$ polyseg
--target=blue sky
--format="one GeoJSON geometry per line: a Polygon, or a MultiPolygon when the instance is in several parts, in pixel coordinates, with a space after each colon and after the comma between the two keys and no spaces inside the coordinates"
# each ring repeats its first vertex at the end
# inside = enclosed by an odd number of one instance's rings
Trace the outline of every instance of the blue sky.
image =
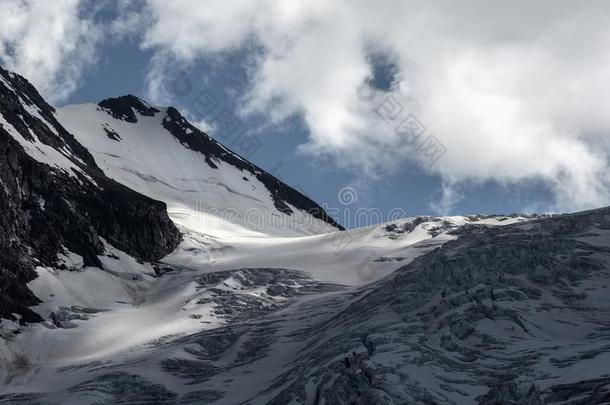
{"type": "MultiPolygon", "coordinates": [[[[570,2],[539,2],[534,8],[520,2],[491,8],[485,1],[474,1],[469,9],[447,2],[437,5],[415,1],[381,1],[375,8],[365,2],[282,2],[212,1],[204,8],[194,0],[122,2],[62,1],[51,5],[47,2],[7,0],[0,21],[14,28],[0,35],[0,62],[26,76],[56,105],[89,102],[131,93],[158,105],[175,105],[217,139],[320,203],[345,210],[337,195],[347,187],[357,192],[357,201],[346,208],[374,208],[382,211],[384,220],[395,208],[412,215],[573,211],[609,204],[610,120],[602,107],[608,95],[609,29],[601,17],[608,8],[602,1],[585,10],[574,8],[570,2]],[[221,111],[238,117],[240,131],[256,137],[262,145],[253,153],[241,151],[219,128],[221,111]],[[205,113],[198,112],[193,98],[203,90],[215,100],[215,108],[205,113]],[[178,77],[189,81],[189,91],[180,95],[170,89],[178,77]],[[426,157],[427,145],[444,151],[431,160],[426,157]],[[373,94],[372,102],[362,94],[373,94]]],[[[342,211],[337,216],[340,222],[351,222],[342,211]]]]}

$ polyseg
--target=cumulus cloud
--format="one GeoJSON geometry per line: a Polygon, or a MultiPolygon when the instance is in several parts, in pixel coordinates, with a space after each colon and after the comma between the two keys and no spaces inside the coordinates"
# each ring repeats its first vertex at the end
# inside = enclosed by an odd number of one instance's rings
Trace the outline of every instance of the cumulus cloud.
{"type": "Polygon", "coordinates": [[[257,50],[250,90],[244,99],[245,112],[270,114],[277,122],[297,114],[303,117],[311,136],[303,150],[334,157],[337,164],[353,167],[373,177],[400,166],[406,160],[417,163],[429,173],[440,175],[446,184],[442,209],[457,198],[453,191],[462,182],[494,181],[505,185],[534,180],[542,181],[555,193],[557,210],[576,210],[610,203],[609,134],[610,116],[605,110],[610,101],[610,5],[601,1],[587,2],[586,7],[567,0],[530,2],[446,1],[433,2],[388,0],[375,2],[339,0],[331,2],[319,0],[208,1],[204,8],[195,0],[172,1],[150,0],[146,3],[154,21],[144,35],[144,46],[187,62],[252,45],[257,50]],[[358,92],[374,86],[376,55],[385,55],[396,67],[388,87],[371,100],[358,92]],[[398,134],[395,126],[409,114],[426,129],[419,139],[413,136],[414,125],[398,134]],[[431,138],[445,153],[436,161],[425,154],[431,138]]]}
{"type": "Polygon", "coordinates": [[[0,61],[4,66],[25,76],[50,100],[54,102],[65,100],[78,86],[82,71],[95,61],[95,46],[100,38],[100,32],[94,25],[93,21],[84,14],[81,1],[73,0],[48,1],[44,0],[4,0],[0,9],[0,61]]]}

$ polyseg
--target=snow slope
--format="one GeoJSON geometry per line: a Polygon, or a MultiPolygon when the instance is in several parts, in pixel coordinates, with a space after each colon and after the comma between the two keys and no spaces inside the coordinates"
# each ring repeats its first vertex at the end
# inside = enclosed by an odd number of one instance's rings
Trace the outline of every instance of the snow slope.
{"type": "Polygon", "coordinates": [[[179,225],[215,236],[300,236],[337,230],[333,221],[324,217],[323,210],[310,200],[272,178],[261,169],[245,161],[192,126],[172,108],[152,107],[131,95],[120,98],[106,100],[98,104],[75,105],[58,109],[58,119],[94,156],[96,162],[108,176],[136,191],[167,204],[170,216],[179,225]],[[318,218],[309,214],[309,209],[319,212],[318,218]],[[276,193],[280,186],[287,193],[276,193]],[[202,139],[206,141],[202,146],[196,143],[202,139]],[[300,202],[305,209],[297,208],[300,202]]]}

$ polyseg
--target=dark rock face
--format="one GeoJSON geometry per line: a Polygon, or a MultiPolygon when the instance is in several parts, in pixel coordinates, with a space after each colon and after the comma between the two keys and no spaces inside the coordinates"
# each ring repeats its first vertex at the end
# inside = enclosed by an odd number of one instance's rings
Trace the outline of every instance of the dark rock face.
{"type": "Polygon", "coordinates": [[[137,119],[134,110],[144,116],[153,116],[160,111],[147,105],[140,99],[132,95],[127,95],[122,97],[105,99],[98,104],[101,107],[107,110],[107,112],[115,118],[123,120],[132,123],[136,123],[137,119]]]}
{"type": "Polygon", "coordinates": [[[0,317],[12,318],[13,313],[21,315],[23,321],[37,321],[39,317],[27,308],[38,301],[25,285],[35,277],[34,265],[57,265],[57,255],[67,249],[84,257],[85,266],[101,266],[97,255],[104,252],[100,236],[116,247],[142,260],[156,260],[172,251],[181,239],[180,233],[167,215],[165,204],[141,195],[106,177],[96,164],[89,152],[55,120],[53,108],[46,103],[31,84],[21,77],[0,68],[0,116],[36,149],[35,142],[52,147],[69,160],[78,169],[71,174],[40,162],[27,154],[25,149],[10,133],[13,129],[0,124],[0,317]],[[38,116],[32,113],[36,109],[38,116]]]}
{"type": "MultiPolygon", "coordinates": [[[[276,209],[290,216],[293,212],[288,204],[307,212],[316,218],[340,229],[345,229],[329,216],[322,207],[298,191],[282,182],[267,172],[230,151],[186,120],[176,108],[168,107],[166,116],[163,121],[163,126],[186,147],[202,154],[210,167],[217,169],[219,162],[225,162],[239,169],[252,173],[270,191],[276,209]]],[[[152,116],[159,112],[134,96],[129,95],[121,97],[106,99],[98,104],[102,108],[106,109],[109,114],[115,118],[133,123],[137,122],[136,111],[143,115],[152,116]]]]}

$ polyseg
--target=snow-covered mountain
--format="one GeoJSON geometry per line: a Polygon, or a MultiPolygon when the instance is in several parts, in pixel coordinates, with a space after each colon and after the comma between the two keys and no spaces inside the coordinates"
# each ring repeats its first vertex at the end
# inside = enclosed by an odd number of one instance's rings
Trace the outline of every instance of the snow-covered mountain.
{"type": "Polygon", "coordinates": [[[385,224],[344,231],[317,204],[202,133],[174,109],[152,106],[132,95],[53,110],[24,78],[0,69],[0,337],[0,404],[408,404],[412,403],[483,404],[610,403],[610,376],[605,366],[610,358],[610,208],[561,216],[470,216],[405,218],[385,224]]]}
{"type": "MultiPolygon", "coordinates": [[[[182,238],[176,226],[192,228],[212,236],[248,234],[262,237],[276,234],[292,236],[341,229],[317,204],[264,171],[228,150],[191,125],[174,108],[156,109],[131,96],[103,101],[98,105],[68,107],[58,111],[46,103],[31,84],[17,74],[0,69],[0,132],[4,157],[2,164],[4,243],[7,247],[3,253],[11,276],[3,279],[24,281],[32,278],[33,259],[45,265],[57,265],[57,254],[71,252],[81,255],[86,265],[99,265],[98,255],[105,249],[99,237],[139,259],[156,260],[171,252],[182,238]],[[15,261],[26,261],[15,270],[15,261]],[[20,250],[34,250],[31,255],[20,250]],[[168,210],[173,222],[167,218],[168,210]]],[[[25,302],[36,302],[27,290],[11,281],[11,287],[0,301],[0,314],[9,315],[14,312],[35,317],[29,310],[6,298],[16,294],[25,302]]]]}
{"type": "Polygon", "coordinates": [[[243,233],[262,236],[294,236],[328,232],[342,228],[316,203],[215,141],[190,123],[174,108],[153,107],[134,96],[129,95],[92,104],[70,106],[59,109],[57,113],[58,119],[93,155],[96,162],[109,177],[143,194],[166,203],[173,220],[183,226],[202,230],[211,235],[228,234],[234,236],[243,233]]]}

